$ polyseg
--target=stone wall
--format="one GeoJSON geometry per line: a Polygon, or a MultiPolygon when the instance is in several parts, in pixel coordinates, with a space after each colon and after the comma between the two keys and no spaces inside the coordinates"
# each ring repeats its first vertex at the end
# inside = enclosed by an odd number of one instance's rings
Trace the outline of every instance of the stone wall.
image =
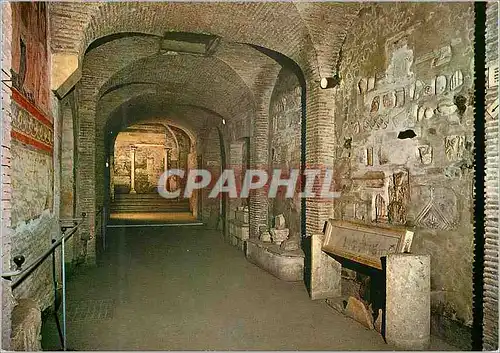
{"type": "MultiPolygon", "coordinates": [[[[269,163],[269,173],[270,177],[275,169],[281,170],[283,179],[288,178],[290,169],[295,169],[300,170],[301,162],[301,120],[302,116],[301,97],[301,88],[298,79],[294,73],[286,69],[282,69],[278,76],[271,99],[269,117],[270,121],[269,126],[269,138],[270,142],[269,163]]],[[[299,197],[300,190],[298,183],[293,198],[287,198],[285,194],[287,190],[283,187],[279,187],[276,198],[270,200],[270,205],[269,216],[271,219],[280,214],[284,215],[286,222],[287,228],[290,228],[290,237],[300,237],[300,233],[301,201],[299,197]]],[[[273,226],[272,221],[269,225],[273,226]]]]}
{"type": "MultiPolygon", "coordinates": [[[[498,81],[495,85],[487,83],[486,100],[485,105],[486,109],[485,124],[486,134],[485,138],[486,152],[485,209],[485,239],[484,302],[483,349],[493,351],[498,349],[499,316],[498,299],[498,224],[499,202],[499,149],[498,130],[499,126],[498,113],[498,108],[493,112],[494,105],[498,106],[498,81]]],[[[498,71],[498,2],[491,2],[487,5],[486,38],[486,65],[488,69],[488,77],[496,65],[498,71]]],[[[477,67],[476,72],[482,72],[477,67]]]]}
{"type": "MultiPolygon", "coordinates": [[[[0,135],[1,161],[0,181],[1,203],[0,212],[1,234],[1,272],[10,270],[11,258],[11,237],[12,233],[11,222],[12,193],[11,174],[11,165],[12,161],[11,154],[11,105],[10,90],[7,85],[2,84],[1,93],[0,135]]],[[[1,28],[2,48],[1,64],[2,68],[2,79],[11,79],[3,72],[10,72],[12,57],[11,51],[12,33],[12,16],[11,3],[5,2],[0,5],[2,14],[2,24],[1,28]]],[[[14,302],[9,281],[0,278],[1,284],[1,322],[2,332],[0,349],[5,350],[10,350],[11,321],[12,311],[14,302]]]]}
{"type": "Polygon", "coordinates": [[[472,324],[473,194],[473,45],[474,13],[472,4],[428,4],[393,3],[389,4],[375,4],[362,10],[346,38],[342,51],[340,74],[343,80],[336,93],[335,104],[335,168],[343,196],[335,201],[335,218],[356,220],[368,223],[378,222],[411,226],[416,228],[412,252],[431,255],[432,310],[435,315],[466,325],[472,324]]]}
{"type": "MultiPolygon", "coordinates": [[[[59,226],[60,170],[60,123],[57,99],[49,93],[50,66],[48,62],[46,9],[45,4],[33,4],[25,3],[12,5],[12,66],[13,84],[9,109],[12,118],[11,129],[6,128],[10,133],[10,170],[11,196],[10,225],[12,229],[10,256],[23,255],[26,259],[25,265],[31,263],[47,249],[51,246],[51,239],[60,236],[59,226]]],[[[16,299],[25,298],[33,299],[42,311],[51,304],[52,293],[50,261],[46,261],[20,285],[13,292],[16,299]]]]}

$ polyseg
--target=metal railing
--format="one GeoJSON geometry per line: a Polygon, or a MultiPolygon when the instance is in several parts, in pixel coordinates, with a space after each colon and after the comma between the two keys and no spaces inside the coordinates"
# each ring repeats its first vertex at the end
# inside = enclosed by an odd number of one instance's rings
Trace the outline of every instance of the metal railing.
{"type": "Polygon", "coordinates": [[[13,259],[16,266],[16,270],[10,272],[2,273],[1,278],[12,281],[11,288],[14,289],[23,282],[52,254],[52,272],[54,288],[54,313],[59,336],[63,351],[67,351],[66,328],[66,277],[65,254],[65,242],[75,234],[79,226],[86,216],[86,214],[82,212],[82,218],[63,219],[59,219],[62,236],[57,239],[52,239],[52,246],[28,265],[23,268],[25,257],[21,255],[17,255],[13,259]],[[61,249],[60,259],[61,273],[62,291],[59,299],[59,287],[57,282],[56,265],[56,256],[55,251],[60,245],[61,249]],[[60,304],[62,304],[62,319],[63,323],[62,328],[59,322],[58,309],[60,304]]]}

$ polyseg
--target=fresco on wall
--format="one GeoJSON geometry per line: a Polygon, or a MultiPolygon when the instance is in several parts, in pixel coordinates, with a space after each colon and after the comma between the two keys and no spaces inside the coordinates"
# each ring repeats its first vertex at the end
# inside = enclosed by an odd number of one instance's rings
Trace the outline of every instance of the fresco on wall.
{"type": "MultiPolygon", "coordinates": [[[[139,124],[129,127],[125,131],[120,132],[115,142],[114,153],[114,161],[113,186],[115,193],[129,193],[131,189],[132,160],[134,164],[135,178],[134,190],[138,193],[153,193],[157,192],[157,184],[161,175],[165,170],[165,160],[167,152],[168,154],[168,168],[187,168],[188,156],[190,149],[190,139],[183,131],[172,127],[159,124],[139,124]]],[[[178,187],[171,186],[174,190],[178,187]]]]}
{"type": "Polygon", "coordinates": [[[27,145],[29,145],[45,152],[52,153],[53,149],[53,126],[52,122],[28,102],[17,92],[13,90],[12,117],[12,125],[11,136],[15,139],[27,145]]]}
{"type": "Polygon", "coordinates": [[[43,2],[18,2],[12,4],[12,85],[18,91],[30,102],[46,113],[49,111],[49,97],[50,91],[49,68],[47,44],[47,5],[43,2]]]}

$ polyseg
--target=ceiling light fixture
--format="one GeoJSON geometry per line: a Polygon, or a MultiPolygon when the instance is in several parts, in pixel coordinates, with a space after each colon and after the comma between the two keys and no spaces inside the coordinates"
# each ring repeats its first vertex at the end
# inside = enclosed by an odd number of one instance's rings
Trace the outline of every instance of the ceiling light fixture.
{"type": "Polygon", "coordinates": [[[213,35],[197,33],[181,32],[167,32],[163,37],[160,44],[160,50],[162,53],[181,52],[193,54],[197,54],[207,56],[212,55],[219,44],[220,40],[220,37],[213,35]]]}
{"type": "Polygon", "coordinates": [[[339,85],[341,81],[339,76],[337,75],[332,76],[334,77],[323,77],[320,82],[320,86],[322,89],[333,88],[339,85]]]}

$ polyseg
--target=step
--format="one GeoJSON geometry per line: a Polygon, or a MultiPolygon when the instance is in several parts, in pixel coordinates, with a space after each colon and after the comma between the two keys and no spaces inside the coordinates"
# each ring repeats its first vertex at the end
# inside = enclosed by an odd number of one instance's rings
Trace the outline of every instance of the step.
{"type": "Polygon", "coordinates": [[[163,202],[160,200],[145,200],[141,201],[115,201],[110,204],[115,205],[143,205],[156,206],[154,205],[160,206],[167,205],[178,206],[176,205],[186,206],[190,204],[189,202],[169,202],[167,201],[163,202]]]}
{"type": "Polygon", "coordinates": [[[145,205],[141,206],[140,205],[136,206],[132,205],[131,206],[127,205],[123,206],[115,206],[113,205],[109,208],[112,210],[118,209],[123,210],[130,210],[143,209],[147,211],[166,210],[189,210],[189,206],[177,207],[161,206],[157,206],[153,207],[145,205]]]}

